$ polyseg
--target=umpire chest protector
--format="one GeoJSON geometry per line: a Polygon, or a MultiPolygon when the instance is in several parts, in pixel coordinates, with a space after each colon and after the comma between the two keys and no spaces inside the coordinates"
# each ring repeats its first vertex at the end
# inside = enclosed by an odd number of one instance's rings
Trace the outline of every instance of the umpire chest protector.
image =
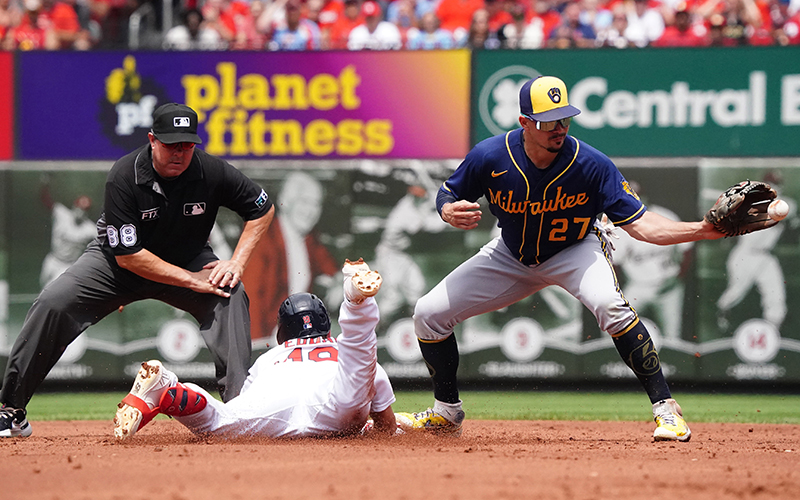
{"type": "Polygon", "coordinates": [[[111,170],[106,181],[104,214],[98,222],[98,231],[105,251],[110,251],[115,255],[128,255],[146,249],[167,262],[183,268],[206,247],[220,206],[226,206],[247,220],[259,218],[269,210],[271,203],[261,188],[226,162],[195,148],[190,165],[180,176],[171,180],[160,179],[153,168],[150,146],[146,145],[119,160],[111,170]]]}

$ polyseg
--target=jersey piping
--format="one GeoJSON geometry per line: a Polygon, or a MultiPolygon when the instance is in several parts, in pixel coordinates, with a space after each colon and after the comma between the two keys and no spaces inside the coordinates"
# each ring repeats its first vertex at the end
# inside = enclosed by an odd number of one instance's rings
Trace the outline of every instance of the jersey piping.
{"type": "MultiPolygon", "coordinates": [[[[530,185],[527,177],[516,161],[511,150],[509,143],[509,137],[512,131],[508,131],[505,137],[505,144],[510,158],[517,170],[519,171],[526,183],[526,206],[528,206],[530,191],[530,185]]],[[[520,262],[524,258],[523,249],[525,245],[525,237],[527,230],[527,224],[528,212],[526,209],[524,216],[521,243],[519,250],[520,256],[520,262]]],[[[523,149],[524,151],[524,144],[523,149]]]]}

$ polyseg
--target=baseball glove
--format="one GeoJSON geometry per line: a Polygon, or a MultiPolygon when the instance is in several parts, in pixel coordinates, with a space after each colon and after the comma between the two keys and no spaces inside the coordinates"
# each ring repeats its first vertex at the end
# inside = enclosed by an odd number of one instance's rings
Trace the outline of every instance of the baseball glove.
{"type": "Polygon", "coordinates": [[[770,185],[763,182],[746,180],[731,187],[721,194],[714,205],[704,216],[704,220],[714,225],[716,229],[728,236],[737,236],[764,229],[774,226],[778,221],[772,220],[768,215],[767,210],[770,202],[777,197],[777,193],[770,185]]]}

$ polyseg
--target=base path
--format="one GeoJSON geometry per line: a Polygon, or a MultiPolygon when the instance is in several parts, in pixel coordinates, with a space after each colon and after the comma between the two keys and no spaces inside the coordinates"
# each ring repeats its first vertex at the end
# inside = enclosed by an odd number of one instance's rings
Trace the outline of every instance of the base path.
{"type": "Polygon", "coordinates": [[[458,499],[617,500],[665,498],[687,500],[800,499],[800,426],[692,423],[693,438],[689,443],[652,443],[653,424],[641,422],[466,421],[462,438],[450,439],[421,435],[388,438],[306,439],[294,440],[242,439],[234,441],[196,437],[175,422],[159,417],[125,444],[115,442],[111,421],[33,421],[34,435],[26,439],[0,439],[0,454],[3,458],[2,489],[4,499],[110,499],[225,500],[236,499],[343,499],[385,500],[458,499]]]}

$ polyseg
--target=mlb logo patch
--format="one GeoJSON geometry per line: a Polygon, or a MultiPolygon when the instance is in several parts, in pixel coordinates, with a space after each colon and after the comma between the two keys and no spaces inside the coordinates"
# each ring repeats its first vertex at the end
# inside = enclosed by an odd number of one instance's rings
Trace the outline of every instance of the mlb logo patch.
{"type": "Polygon", "coordinates": [[[205,213],[206,207],[206,202],[196,202],[194,203],[190,203],[184,204],[183,211],[184,216],[192,216],[201,215],[205,213]]]}
{"type": "Polygon", "coordinates": [[[173,120],[173,126],[177,128],[186,128],[191,127],[191,121],[189,117],[174,117],[173,120]]]}
{"type": "Polygon", "coordinates": [[[313,328],[310,315],[305,315],[302,317],[303,323],[303,329],[306,330],[313,328]]]}
{"type": "Polygon", "coordinates": [[[264,190],[262,188],[261,192],[255,202],[256,206],[260,208],[262,206],[267,202],[268,198],[268,196],[264,190]]]}

